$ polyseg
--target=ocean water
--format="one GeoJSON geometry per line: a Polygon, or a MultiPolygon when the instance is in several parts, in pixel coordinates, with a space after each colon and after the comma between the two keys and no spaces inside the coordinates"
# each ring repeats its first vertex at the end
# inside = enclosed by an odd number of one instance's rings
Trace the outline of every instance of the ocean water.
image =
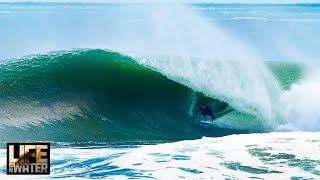
{"type": "Polygon", "coordinates": [[[320,44],[317,37],[320,30],[320,6],[316,4],[208,4],[150,3],[135,4],[63,3],[25,3],[0,3],[0,156],[0,178],[55,178],[174,179],[211,179],[318,179],[320,175],[320,157],[318,153],[320,146],[320,113],[320,77],[317,48],[320,44]],[[32,142],[37,141],[51,142],[51,176],[5,176],[6,142],[32,142]],[[203,118],[200,114],[192,115],[204,103],[208,104],[219,118],[214,123],[203,126],[200,122],[203,118]]]}
{"type": "MultiPolygon", "coordinates": [[[[133,145],[117,146],[103,145],[74,147],[66,144],[61,145],[57,148],[51,149],[51,174],[48,176],[27,176],[23,175],[15,176],[5,176],[6,168],[1,169],[0,178],[5,179],[49,179],[53,178],[90,179],[174,179],[269,179],[273,178],[278,179],[318,179],[320,175],[320,159],[318,153],[320,144],[319,137],[319,133],[295,132],[281,133],[234,135],[224,137],[214,138],[205,137],[197,140],[191,140],[153,145],[133,145]]],[[[6,160],[5,150],[0,150],[1,154],[0,159],[0,166],[4,167],[6,160]]]]}

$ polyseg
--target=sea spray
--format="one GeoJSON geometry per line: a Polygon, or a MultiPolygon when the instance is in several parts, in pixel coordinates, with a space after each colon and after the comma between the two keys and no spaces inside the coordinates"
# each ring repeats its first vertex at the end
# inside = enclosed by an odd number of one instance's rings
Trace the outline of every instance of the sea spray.
{"type": "Polygon", "coordinates": [[[318,71],[319,66],[315,65],[311,68],[310,66],[308,69],[308,73],[304,79],[299,82],[292,84],[291,88],[283,93],[281,99],[283,104],[285,104],[283,109],[284,117],[286,123],[278,128],[280,130],[291,130],[298,131],[296,130],[313,131],[318,131],[320,128],[320,113],[319,109],[320,105],[320,74],[318,71]]]}
{"type": "Polygon", "coordinates": [[[278,83],[262,62],[256,52],[245,43],[234,37],[225,30],[213,23],[208,21],[185,5],[177,4],[169,6],[165,4],[161,6],[155,6],[149,5],[144,16],[149,22],[144,22],[150,26],[143,27],[145,33],[153,36],[144,37],[144,36],[136,37],[143,46],[143,50],[138,47],[133,50],[123,52],[138,60],[142,64],[161,72],[171,79],[183,84],[210,97],[217,98],[228,103],[234,108],[245,113],[252,114],[267,124],[273,124],[279,117],[279,112],[277,112],[279,95],[282,91],[278,83]]]}
{"type": "MultiPolygon", "coordinates": [[[[231,5],[193,5],[189,6],[173,3],[158,3],[154,5],[146,3],[136,4],[81,4],[48,4],[44,3],[14,4],[9,5],[15,12],[15,16],[0,15],[4,18],[9,18],[9,21],[2,21],[5,31],[10,34],[3,38],[6,46],[2,48],[1,56],[10,58],[22,55],[50,51],[60,49],[65,51],[74,48],[110,49],[130,56],[147,69],[151,69],[191,89],[191,92],[179,94],[179,98],[186,97],[188,104],[180,106],[189,113],[197,106],[197,96],[201,93],[228,103],[237,112],[226,115],[216,124],[226,127],[222,122],[228,123],[228,128],[235,128],[254,129],[249,122],[244,120],[249,115],[253,122],[264,123],[275,128],[279,125],[289,122],[288,117],[282,110],[289,104],[285,101],[279,101],[283,93],[276,80],[266,67],[261,62],[260,54],[255,48],[261,46],[261,42],[269,38],[272,33],[258,34],[260,25],[267,32],[274,32],[273,25],[280,25],[271,20],[273,16],[266,20],[245,18],[240,19],[249,12],[251,16],[265,16],[265,7],[250,5],[231,5]],[[47,10],[40,17],[34,9],[43,8],[47,10]],[[14,31],[18,26],[28,24],[27,28],[14,31]],[[256,36],[250,42],[245,36],[256,36]],[[191,98],[189,94],[195,94],[195,99],[191,98]],[[228,12],[222,19],[221,13],[228,12]],[[244,114],[244,118],[236,118],[241,117],[238,113],[244,114]],[[254,49],[247,43],[254,44],[254,49]],[[260,42],[259,36],[264,36],[260,42]],[[12,18],[20,19],[15,22],[12,18]],[[201,8],[208,9],[202,12],[201,8]],[[74,19],[70,25],[70,19],[74,19]]],[[[100,58],[114,62],[119,58],[107,58],[103,56],[92,56],[92,50],[88,53],[80,51],[80,56],[72,56],[62,60],[48,53],[49,60],[36,55],[44,64],[37,62],[33,59],[20,58],[23,63],[16,63],[20,68],[21,75],[11,64],[12,72],[4,67],[1,85],[2,95],[8,98],[1,101],[8,106],[7,101],[14,102],[42,102],[29,107],[37,107],[49,110],[37,117],[34,121],[50,122],[55,118],[54,114],[60,116],[53,107],[52,99],[46,100],[49,96],[54,97],[56,104],[67,104],[62,100],[69,96],[71,104],[66,112],[58,110],[64,118],[71,115],[71,119],[78,119],[77,115],[90,111],[93,115],[98,111],[108,111],[110,107],[106,107],[99,109],[91,104],[100,104],[91,96],[102,98],[98,95],[94,94],[93,90],[98,89],[107,94],[104,88],[96,87],[96,84],[107,84],[104,77],[111,73],[95,70],[96,76],[81,67],[85,75],[81,76],[74,70],[78,63],[90,64],[97,61],[87,55],[97,58],[101,66],[100,58]],[[85,84],[90,97],[78,92],[72,92],[60,84],[68,81],[69,73],[81,80],[86,79],[98,82],[94,84],[85,84]],[[53,69],[58,70],[61,65],[68,72],[55,79],[50,78],[59,76],[53,73],[53,69]],[[59,92],[54,91],[55,86],[50,86],[55,83],[59,92]],[[25,79],[33,75],[32,82],[25,79]],[[84,57],[91,61],[77,60],[84,57]],[[75,65],[68,65],[69,60],[73,61],[75,65]],[[27,87],[20,91],[22,86],[29,87],[26,94],[27,87]],[[50,72],[47,76],[40,73],[50,72]],[[55,68],[49,65],[57,63],[55,68]],[[101,75],[101,79],[94,79],[101,75]],[[42,117],[54,117],[45,119],[42,117]],[[29,70],[28,65],[32,66],[29,70]]],[[[280,14],[286,18],[292,18],[288,21],[281,21],[281,26],[290,27],[295,30],[306,27],[295,21],[302,7],[293,5],[288,8],[293,10],[294,14],[280,14]],[[292,20],[297,23],[288,26],[292,20]]],[[[150,82],[142,81],[137,85],[146,94],[150,82]]],[[[290,89],[296,79],[285,82],[284,89],[290,89]]],[[[9,107],[8,114],[3,107],[3,112],[9,120],[14,114],[9,107]]],[[[282,56],[278,58],[276,51],[268,52],[276,57],[275,61],[282,60],[282,56]]],[[[281,82],[286,73],[282,72],[276,76],[281,82]]],[[[278,13],[279,6],[266,7],[278,13]]],[[[82,84],[69,79],[72,84],[68,88],[82,84]]],[[[14,112],[23,112],[22,106],[17,106],[18,110],[14,112]]],[[[62,58],[69,56],[62,52],[59,52],[62,58]]],[[[0,10],[6,10],[8,5],[4,4],[0,10]]],[[[108,118],[98,113],[97,117],[108,118]]],[[[130,82],[124,79],[123,84],[130,82]]],[[[285,72],[289,72],[286,64],[285,72]]],[[[290,68],[290,74],[295,74],[290,68]]],[[[132,72],[129,67],[126,71],[132,72]]],[[[23,108],[28,112],[29,108],[23,108]]],[[[29,122],[27,116],[25,122],[29,122]]],[[[181,105],[172,104],[176,107],[181,105]]]]}

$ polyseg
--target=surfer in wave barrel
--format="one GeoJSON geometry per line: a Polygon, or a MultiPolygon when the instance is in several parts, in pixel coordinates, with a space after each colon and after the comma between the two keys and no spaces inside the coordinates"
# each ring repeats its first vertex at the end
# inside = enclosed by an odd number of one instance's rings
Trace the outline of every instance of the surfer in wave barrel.
{"type": "Polygon", "coordinates": [[[212,111],[210,107],[209,108],[206,104],[202,104],[200,109],[193,113],[193,115],[201,111],[202,111],[202,114],[205,120],[206,120],[206,115],[209,115],[211,117],[212,121],[216,119],[216,118],[212,111]]]}

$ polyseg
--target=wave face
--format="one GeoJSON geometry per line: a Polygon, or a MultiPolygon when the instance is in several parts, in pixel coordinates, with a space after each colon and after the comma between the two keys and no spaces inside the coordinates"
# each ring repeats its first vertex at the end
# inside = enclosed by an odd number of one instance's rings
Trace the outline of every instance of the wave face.
{"type": "MultiPolygon", "coordinates": [[[[0,100],[0,133],[2,142],[20,140],[42,140],[75,142],[80,141],[96,141],[124,143],[131,142],[171,141],[185,139],[192,139],[204,136],[220,136],[237,133],[263,132],[268,130],[262,120],[251,114],[238,111],[227,101],[223,101],[218,98],[211,98],[186,86],[176,82],[149,67],[139,64],[137,60],[119,53],[97,49],[93,50],[74,50],[29,56],[0,65],[0,87],[1,91],[0,100]],[[201,103],[208,103],[220,118],[214,125],[205,127],[198,125],[202,115],[190,116],[191,112],[198,108],[201,103]]],[[[268,65],[281,82],[284,89],[289,88],[291,84],[299,80],[303,75],[303,69],[300,65],[280,63],[269,63],[268,65]]]]}

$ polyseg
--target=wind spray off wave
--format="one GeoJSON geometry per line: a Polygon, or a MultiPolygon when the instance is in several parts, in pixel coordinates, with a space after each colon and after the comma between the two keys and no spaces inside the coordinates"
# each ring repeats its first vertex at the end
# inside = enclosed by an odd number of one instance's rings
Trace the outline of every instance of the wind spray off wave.
{"type": "MultiPolygon", "coordinates": [[[[304,80],[296,84],[293,84],[290,89],[283,94],[281,101],[287,106],[283,109],[284,113],[284,117],[287,123],[279,127],[278,126],[279,130],[294,130],[319,131],[320,125],[320,114],[319,110],[320,102],[320,77],[318,71],[311,71],[304,80]]],[[[318,68],[316,65],[313,69],[318,68]]]]}
{"type": "Polygon", "coordinates": [[[211,97],[226,101],[234,108],[240,111],[251,114],[267,121],[271,124],[278,118],[277,105],[277,101],[281,93],[281,89],[278,83],[272,75],[266,68],[254,50],[214,24],[208,22],[199,15],[183,5],[164,7],[158,6],[149,8],[151,16],[150,22],[152,22],[150,30],[153,38],[149,39],[143,39],[144,47],[149,47],[137,53],[125,52],[134,57],[141,63],[159,71],[178,82],[188,86],[197,91],[202,92],[211,97]]]}

